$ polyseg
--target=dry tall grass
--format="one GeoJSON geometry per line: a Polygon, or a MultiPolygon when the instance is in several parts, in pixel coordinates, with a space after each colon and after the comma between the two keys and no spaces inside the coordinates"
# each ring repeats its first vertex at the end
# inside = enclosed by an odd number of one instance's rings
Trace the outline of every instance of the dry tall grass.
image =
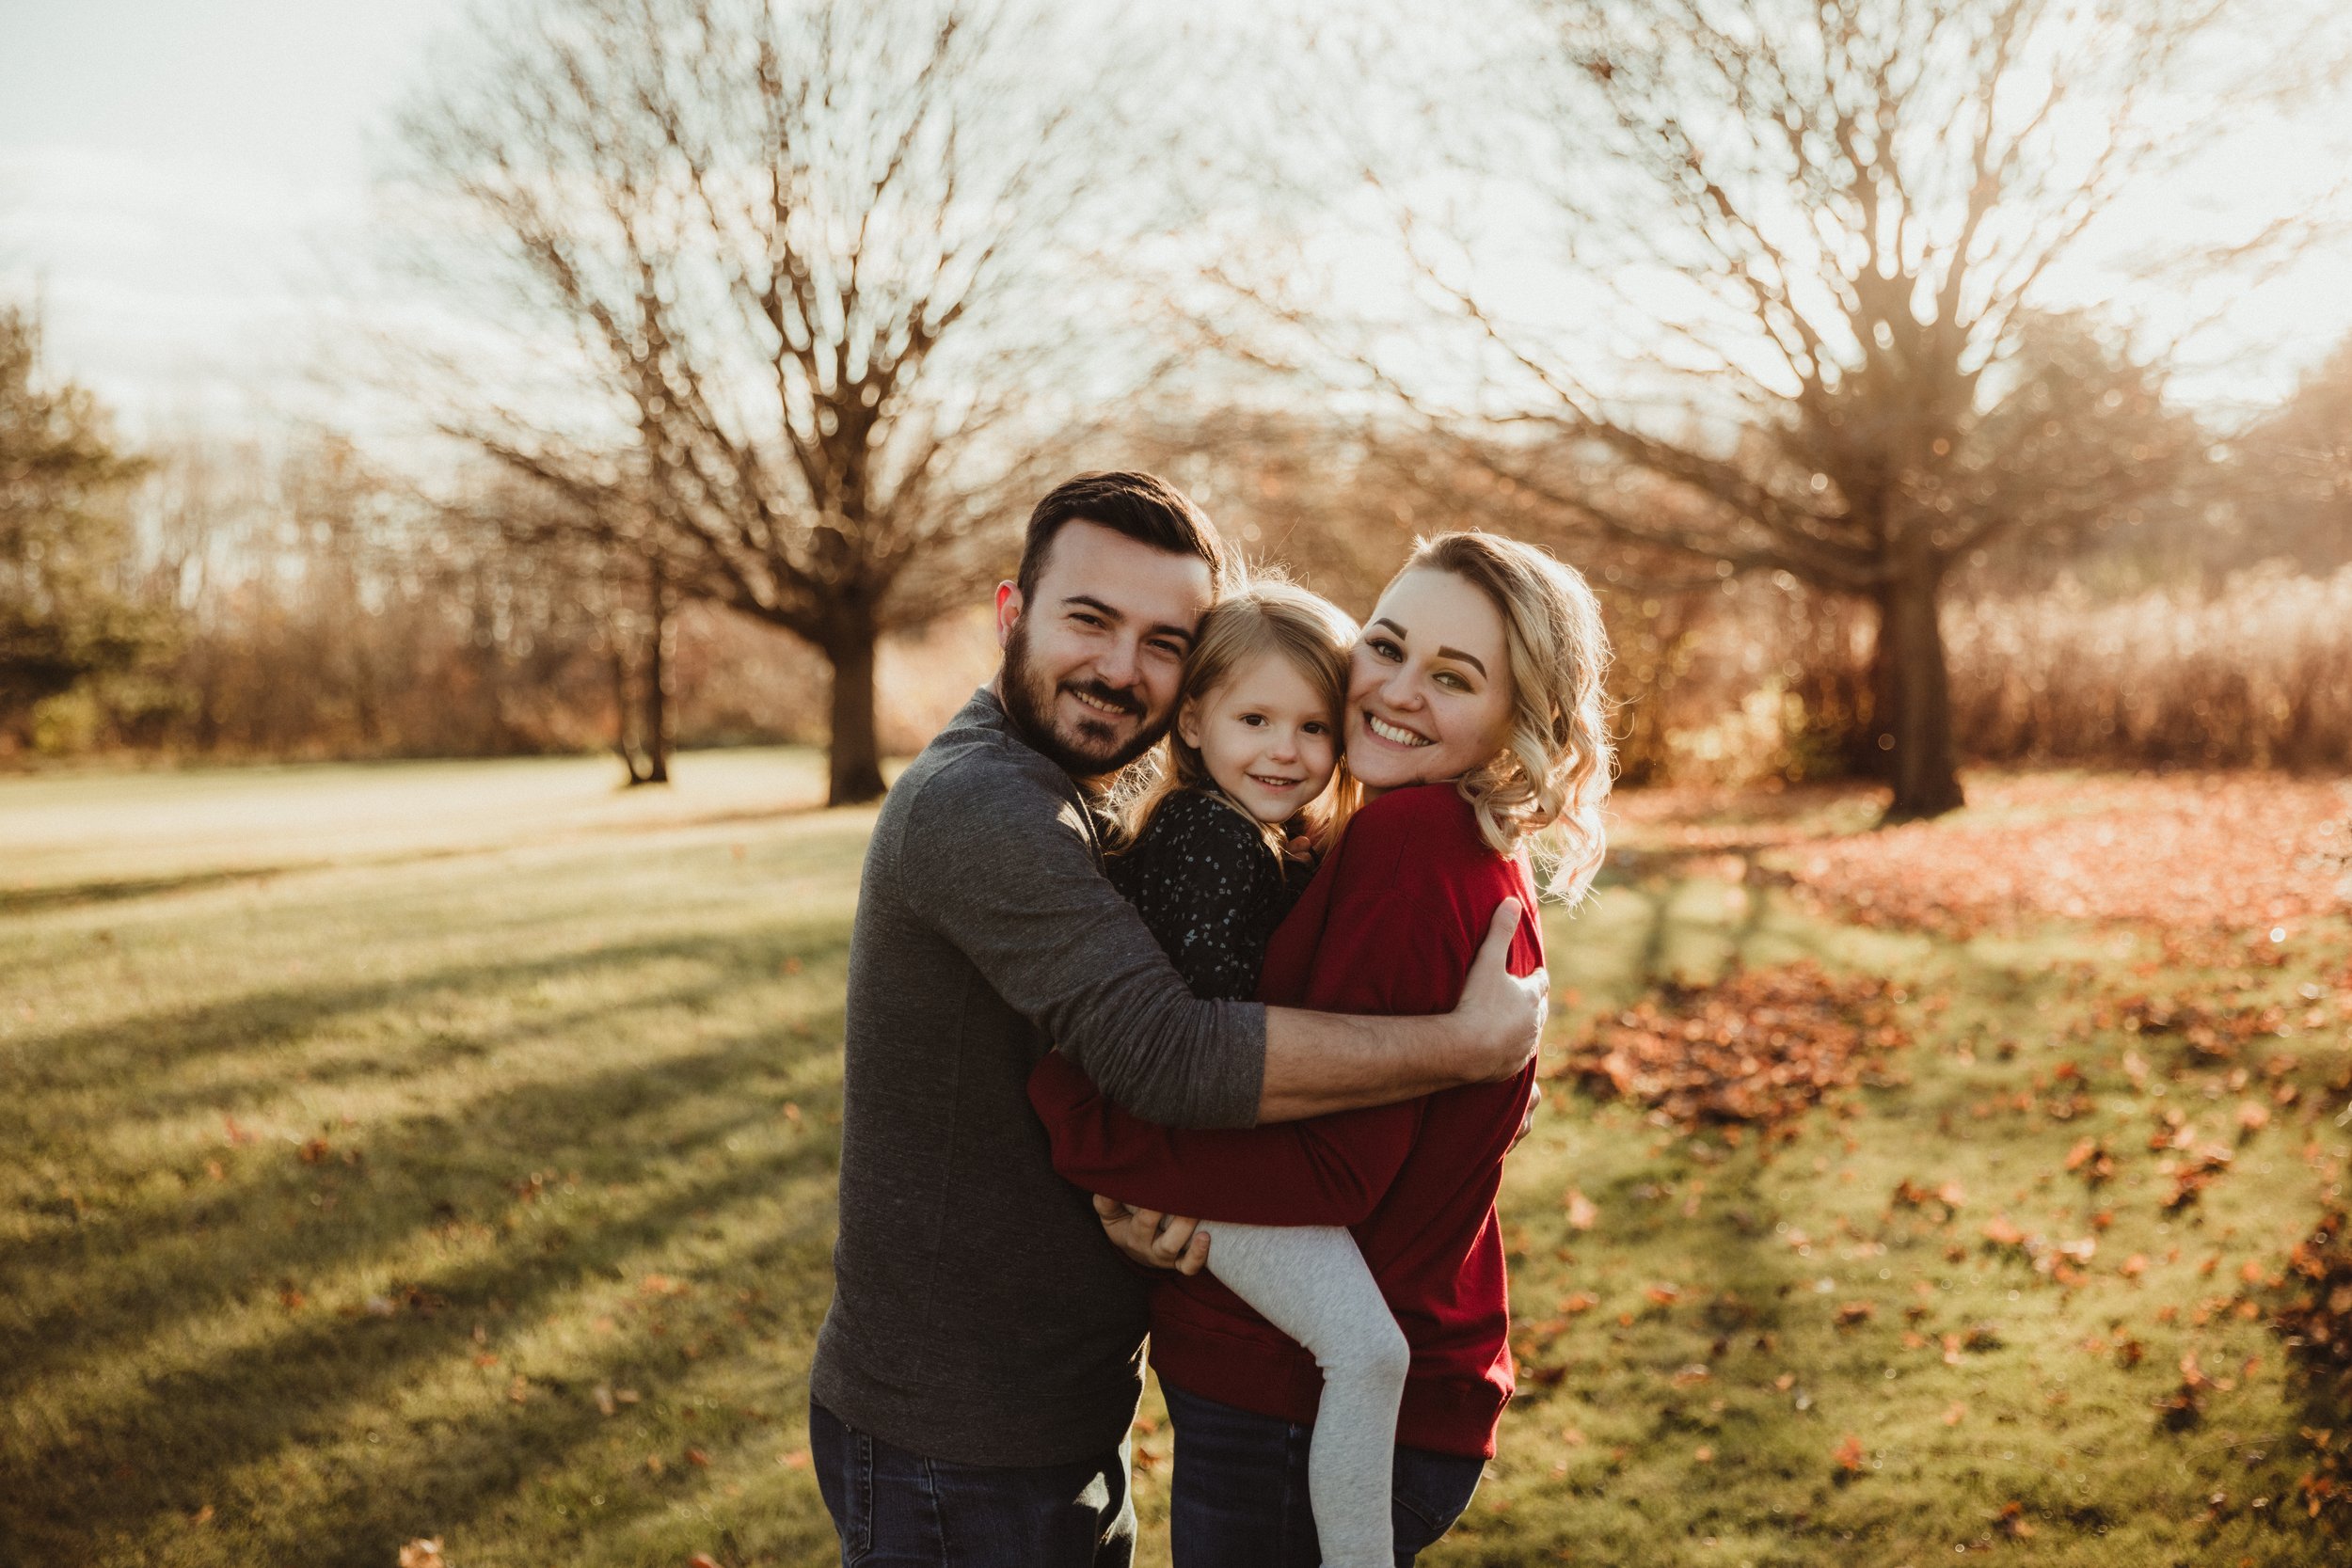
{"type": "Polygon", "coordinates": [[[2067,586],[2032,597],[1954,605],[1945,616],[1957,721],[1963,751],[1979,759],[2075,761],[2146,766],[2341,768],[2352,765],[2352,567],[2320,578],[2264,568],[2233,575],[2214,594],[2172,588],[2100,605],[2067,586]]]}

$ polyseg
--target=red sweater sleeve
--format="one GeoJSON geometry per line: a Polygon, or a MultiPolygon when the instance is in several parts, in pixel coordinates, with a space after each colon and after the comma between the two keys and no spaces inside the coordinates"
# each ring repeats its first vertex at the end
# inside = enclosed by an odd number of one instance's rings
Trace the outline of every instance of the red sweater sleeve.
{"type": "MultiPolygon", "coordinates": [[[[1207,1218],[1272,1225],[1354,1225],[1372,1213],[1412,1148],[1426,1103],[1422,1100],[1249,1130],[1175,1130],[1142,1121],[1106,1101],[1075,1068],[1050,1055],[1032,1075],[1029,1093],[1051,1136],[1056,1170],[1076,1184],[1141,1207],[1207,1218]]],[[[1479,899],[1450,845],[1413,832],[1417,813],[1369,813],[1352,829],[1326,898],[1309,900],[1324,916],[1303,985],[1279,1000],[1329,1012],[1397,1015],[1440,1013],[1454,1006],[1495,898],[1479,899]]]]}

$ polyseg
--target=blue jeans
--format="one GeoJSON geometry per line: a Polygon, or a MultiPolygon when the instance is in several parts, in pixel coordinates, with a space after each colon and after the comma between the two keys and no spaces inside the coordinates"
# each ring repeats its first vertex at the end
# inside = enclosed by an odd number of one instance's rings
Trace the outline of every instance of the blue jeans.
{"type": "MultiPolygon", "coordinates": [[[[1308,1492],[1308,1455],[1312,1429],[1191,1395],[1162,1380],[1175,1437],[1170,1530],[1175,1568],[1319,1568],[1321,1559],[1308,1492]]],[[[1400,1446],[1394,1451],[1391,1511],[1397,1568],[1411,1568],[1418,1553],[1440,1539],[1468,1506],[1483,1473],[1484,1461],[1400,1446]]]]}
{"type": "Polygon", "coordinates": [[[839,1535],[844,1568],[946,1568],[951,1561],[958,1568],[1129,1568],[1136,1532],[1126,1445],[1076,1464],[1035,1467],[963,1465],[927,1458],[858,1431],[812,1400],[809,1423],[813,1462],[824,1500],[839,1535]]]}

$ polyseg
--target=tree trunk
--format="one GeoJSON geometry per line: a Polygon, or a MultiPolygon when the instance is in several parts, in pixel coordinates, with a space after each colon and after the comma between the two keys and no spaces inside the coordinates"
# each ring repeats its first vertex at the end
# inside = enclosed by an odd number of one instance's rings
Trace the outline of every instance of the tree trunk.
{"type": "Polygon", "coordinates": [[[630,786],[645,782],[634,744],[633,725],[638,716],[631,685],[627,648],[618,627],[608,623],[606,633],[615,729],[612,743],[613,752],[624,763],[630,786]]]}
{"type": "Polygon", "coordinates": [[[880,767],[875,699],[875,673],[878,632],[869,618],[850,618],[829,637],[822,647],[833,670],[830,710],[828,805],[839,806],[876,800],[885,792],[880,767]]]}
{"type": "Polygon", "coordinates": [[[648,757],[643,782],[646,784],[668,784],[671,734],[668,648],[674,632],[674,610],[664,566],[657,560],[648,563],[648,606],[649,625],[646,650],[643,746],[648,757]]]}
{"type": "Polygon", "coordinates": [[[1881,620],[1875,662],[1883,673],[1887,706],[1872,720],[1881,736],[1892,736],[1890,759],[1893,796],[1883,820],[1890,823],[1935,817],[1965,803],[1958,779],[1947,660],[1939,622],[1941,574],[1932,561],[1903,563],[1880,594],[1881,620]]]}

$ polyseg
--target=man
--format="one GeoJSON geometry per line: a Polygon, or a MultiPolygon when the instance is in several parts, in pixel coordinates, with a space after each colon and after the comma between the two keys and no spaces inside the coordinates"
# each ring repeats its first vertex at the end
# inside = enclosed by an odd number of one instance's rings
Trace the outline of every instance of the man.
{"type": "Polygon", "coordinates": [[[900,776],[881,812],[866,861],[850,964],[836,1294],[818,1338],[809,1423],[818,1478],[849,1562],[947,1562],[1047,1568],[1122,1568],[1133,1547],[1125,1437],[1141,1386],[1147,1276],[1124,1259],[1197,1271],[1206,1254],[1189,1221],[1094,1206],[1055,1176],[1025,1085],[1041,1053],[1057,1045],[1122,1108],[1169,1126],[1239,1127],[1396,1101],[1517,1072],[1534,1049],[1544,1006],[1540,981],[1513,981],[1503,965],[1518,907],[1505,905],[1454,1013],[1426,1018],[1352,1018],[1192,998],[1136,914],[1103,878],[1096,792],[1166,733],[1195,630],[1228,574],[1224,547],[1206,515],[1164,481],[1143,473],[1094,473],[1060,484],[1032,511],[1017,580],[996,589],[1001,670],[900,776]]]}

